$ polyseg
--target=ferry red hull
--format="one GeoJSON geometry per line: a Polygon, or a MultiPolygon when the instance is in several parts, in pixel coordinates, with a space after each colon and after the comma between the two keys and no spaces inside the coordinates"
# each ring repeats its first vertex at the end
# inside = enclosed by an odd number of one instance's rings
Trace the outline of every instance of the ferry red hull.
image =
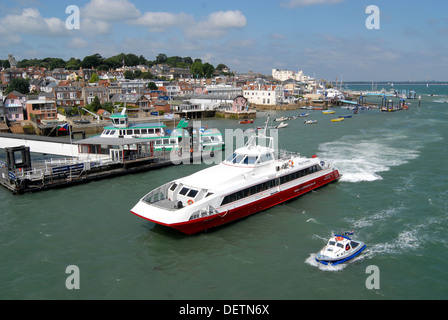
{"type": "Polygon", "coordinates": [[[235,208],[223,214],[210,216],[185,222],[174,224],[164,224],[141,216],[131,211],[134,214],[146,220],[175,229],[184,233],[190,235],[240,219],[263,210],[267,209],[276,205],[295,198],[306,193],[335,181],[337,181],[340,177],[338,170],[334,170],[333,172],[319,177],[313,180],[307,182],[276,193],[270,196],[240,207],[235,208]]]}

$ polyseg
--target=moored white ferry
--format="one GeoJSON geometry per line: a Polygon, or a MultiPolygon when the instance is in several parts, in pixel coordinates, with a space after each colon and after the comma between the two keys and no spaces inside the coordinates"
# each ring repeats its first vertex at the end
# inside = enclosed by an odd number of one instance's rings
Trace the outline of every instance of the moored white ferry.
{"type": "Polygon", "coordinates": [[[235,150],[233,154],[219,164],[212,166],[186,177],[177,179],[161,186],[146,194],[130,211],[134,214],[155,223],[176,229],[187,234],[192,234],[233,221],[271,207],[294,198],[339,179],[339,172],[330,165],[321,160],[316,156],[309,158],[303,157],[296,153],[281,151],[276,155],[273,137],[266,137],[266,128],[263,133],[250,137],[246,145],[235,150]]]}
{"type": "MultiPolygon", "coordinates": [[[[104,128],[100,137],[112,139],[131,138],[154,140],[155,145],[153,149],[170,151],[173,149],[178,150],[181,146],[181,142],[183,137],[189,138],[188,133],[183,131],[188,125],[188,121],[181,119],[175,129],[171,131],[164,123],[130,123],[125,109],[119,114],[114,114],[110,117],[112,125],[104,128]]],[[[193,136],[199,135],[199,142],[202,149],[209,150],[221,150],[224,145],[221,132],[215,128],[193,128],[193,136]]]]}

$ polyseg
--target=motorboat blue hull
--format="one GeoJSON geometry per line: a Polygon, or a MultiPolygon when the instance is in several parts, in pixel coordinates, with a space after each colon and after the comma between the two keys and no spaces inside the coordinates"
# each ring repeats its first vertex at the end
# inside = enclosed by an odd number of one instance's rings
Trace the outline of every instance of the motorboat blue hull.
{"type": "Polygon", "coordinates": [[[337,260],[330,260],[332,261],[326,260],[320,260],[316,258],[315,259],[316,261],[325,265],[337,265],[348,261],[354,258],[360,254],[366,247],[365,243],[360,249],[353,253],[351,255],[341,259],[337,260]]]}

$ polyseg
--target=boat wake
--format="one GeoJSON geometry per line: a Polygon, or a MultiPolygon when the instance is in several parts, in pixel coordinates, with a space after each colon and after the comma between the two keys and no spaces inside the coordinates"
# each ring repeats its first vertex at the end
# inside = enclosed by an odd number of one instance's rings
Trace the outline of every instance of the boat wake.
{"type": "Polygon", "coordinates": [[[394,146],[395,142],[397,142],[404,137],[397,135],[391,137],[384,134],[384,137],[376,136],[374,141],[369,139],[360,140],[358,136],[346,136],[340,141],[336,141],[324,143],[319,146],[320,153],[323,158],[331,162],[339,171],[342,175],[341,181],[350,182],[354,183],[368,181],[382,180],[380,173],[389,171],[391,167],[399,166],[404,164],[411,160],[418,158],[420,154],[418,150],[414,149],[394,146]]]}
{"type": "Polygon", "coordinates": [[[314,267],[316,267],[323,271],[342,271],[347,265],[347,263],[340,264],[336,265],[330,265],[332,264],[325,265],[316,261],[316,253],[311,253],[309,257],[304,262],[314,267]]]}

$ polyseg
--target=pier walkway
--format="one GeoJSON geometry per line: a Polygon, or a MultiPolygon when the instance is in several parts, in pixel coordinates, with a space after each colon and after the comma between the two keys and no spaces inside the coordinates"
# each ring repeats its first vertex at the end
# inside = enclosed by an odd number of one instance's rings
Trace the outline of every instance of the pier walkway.
{"type": "Polygon", "coordinates": [[[0,148],[6,148],[17,147],[23,145],[29,147],[31,152],[46,154],[50,154],[69,157],[74,157],[78,158],[80,156],[78,152],[78,144],[72,144],[69,137],[49,137],[34,135],[19,134],[5,133],[0,133],[0,148]]]}

